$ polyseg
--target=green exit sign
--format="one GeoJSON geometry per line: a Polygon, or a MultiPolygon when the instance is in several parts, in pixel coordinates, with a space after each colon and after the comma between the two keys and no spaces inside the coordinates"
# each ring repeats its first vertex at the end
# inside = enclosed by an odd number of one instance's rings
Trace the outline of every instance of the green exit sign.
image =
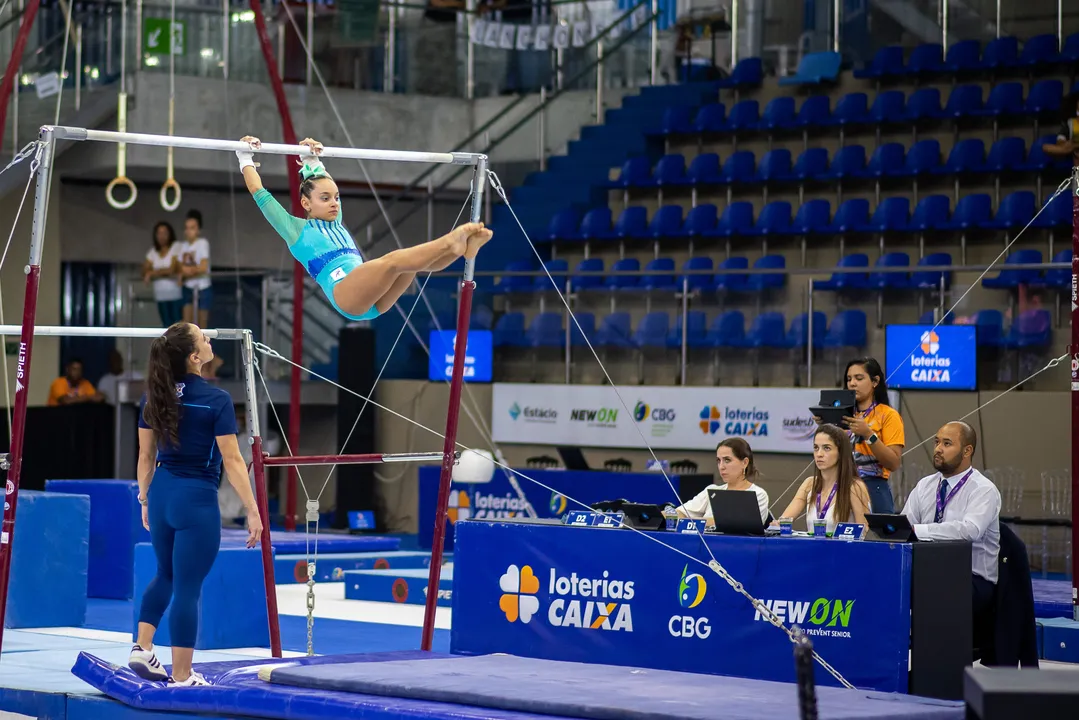
{"type": "MultiPolygon", "coordinates": [[[[143,52],[148,55],[168,55],[168,32],[171,21],[167,18],[144,18],[143,25],[143,52]]],[[[173,54],[182,56],[186,54],[186,43],[185,22],[177,21],[173,27],[173,43],[172,48],[173,54]]]]}

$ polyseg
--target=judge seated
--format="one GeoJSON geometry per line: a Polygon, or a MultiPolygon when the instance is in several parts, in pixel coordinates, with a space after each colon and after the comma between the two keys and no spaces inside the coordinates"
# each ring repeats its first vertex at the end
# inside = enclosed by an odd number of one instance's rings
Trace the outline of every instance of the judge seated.
{"type": "Polygon", "coordinates": [[[722,484],[711,484],[693,498],[677,508],[678,515],[683,518],[704,519],[707,526],[713,526],[714,522],[709,495],[710,490],[752,491],[756,494],[763,524],[768,520],[769,497],[765,490],[752,482],[759,474],[755,466],[751,447],[744,439],[735,437],[724,440],[718,444],[716,451],[716,459],[718,471],[722,484]]]}

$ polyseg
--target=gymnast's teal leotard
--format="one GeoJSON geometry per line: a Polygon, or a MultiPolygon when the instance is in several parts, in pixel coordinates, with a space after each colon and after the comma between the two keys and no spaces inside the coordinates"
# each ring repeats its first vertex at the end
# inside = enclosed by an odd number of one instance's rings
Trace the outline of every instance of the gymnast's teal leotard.
{"type": "Polygon", "coordinates": [[[286,242],[294,258],[304,266],[323,291],[328,300],[341,315],[351,320],[366,320],[378,317],[380,313],[374,305],[362,315],[354,315],[344,312],[334,300],[333,286],[363,262],[352,237],[341,221],[341,212],[334,221],[297,218],[286,211],[270,192],[262,188],[252,196],[265,217],[286,242]]]}

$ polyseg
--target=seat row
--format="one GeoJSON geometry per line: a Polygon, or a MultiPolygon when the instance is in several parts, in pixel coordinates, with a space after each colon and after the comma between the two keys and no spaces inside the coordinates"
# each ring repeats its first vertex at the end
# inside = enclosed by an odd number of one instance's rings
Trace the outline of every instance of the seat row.
{"type": "Polygon", "coordinates": [[[827,148],[817,147],[804,149],[795,160],[790,149],[776,148],[766,152],[758,163],[752,150],[732,152],[723,163],[716,152],[698,154],[688,165],[684,154],[672,153],[662,156],[653,167],[649,156],[634,156],[623,164],[617,178],[606,182],[605,187],[612,190],[687,188],[755,184],[759,185],[835,183],[852,180],[878,180],[952,175],[1059,172],[1062,178],[1070,169],[1070,162],[1046,154],[1043,146],[1055,143],[1055,135],[1046,135],[1033,143],[1028,150],[1024,138],[1010,137],[997,139],[986,152],[985,142],[979,138],[963,139],[954,144],[945,161],[940,142],[934,138],[916,142],[908,149],[901,143],[892,142],[881,144],[868,156],[866,146],[857,144],[840,147],[830,159],[827,148]]]}
{"type": "Polygon", "coordinates": [[[708,203],[695,206],[686,213],[683,205],[665,205],[658,208],[649,221],[646,207],[627,206],[613,222],[610,207],[593,208],[582,215],[573,208],[558,212],[550,222],[545,239],[552,242],[655,241],[665,239],[788,236],[882,234],[886,233],[917,234],[936,232],[965,233],[978,230],[1001,231],[1026,227],[1048,229],[1072,226],[1072,205],[1069,193],[1049,194],[1041,208],[1033,192],[1017,191],[1004,197],[995,212],[990,194],[978,193],[963,196],[951,211],[951,197],[937,194],[923,197],[911,212],[910,198],[903,196],[884,198],[870,214],[869,200],[862,198],[849,199],[840,204],[833,217],[829,200],[817,199],[807,201],[795,211],[789,201],[774,201],[764,206],[755,218],[752,202],[738,201],[725,206],[721,214],[715,204],[708,203]]]}
{"type": "Polygon", "coordinates": [[[1020,50],[1020,39],[1014,36],[1002,36],[989,41],[983,50],[979,40],[964,40],[950,45],[945,56],[941,44],[929,43],[912,48],[909,59],[904,60],[904,49],[899,46],[888,46],[880,49],[866,67],[854,71],[854,78],[875,80],[884,82],[925,79],[929,77],[945,75],[956,76],[991,73],[997,75],[1011,71],[1042,72],[1068,68],[1079,62],[1079,33],[1074,33],[1059,44],[1055,34],[1042,34],[1025,39],[1020,50]]]}
{"type": "Polygon", "coordinates": [[[661,123],[645,135],[664,138],[720,133],[770,133],[885,127],[899,125],[919,125],[929,121],[980,119],[1009,121],[1060,113],[1066,88],[1061,80],[1051,79],[1036,82],[1025,96],[1022,82],[1007,82],[994,85],[987,97],[979,84],[956,85],[945,100],[939,88],[927,87],[916,89],[908,97],[900,90],[879,91],[870,105],[868,94],[861,92],[850,93],[838,98],[834,110],[828,95],[808,95],[798,107],[793,96],[780,96],[769,101],[762,113],[757,99],[741,100],[732,106],[728,115],[725,103],[709,103],[696,108],[685,106],[671,106],[665,111],[661,123]]]}

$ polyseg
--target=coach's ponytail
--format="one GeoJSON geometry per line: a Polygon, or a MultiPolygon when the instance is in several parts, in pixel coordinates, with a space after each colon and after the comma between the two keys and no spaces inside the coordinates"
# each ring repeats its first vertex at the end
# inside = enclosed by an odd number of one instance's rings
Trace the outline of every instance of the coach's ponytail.
{"type": "Polygon", "coordinates": [[[147,377],[147,399],[144,410],[144,420],[154,431],[159,443],[176,447],[179,443],[178,429],[179,423],[179,403],[177,397],[176,385],[187,372],[187,358],[198,350],[189,324],[180,322],[170,326],[163,335],[153,340],[150,347],[147,377]]]}

